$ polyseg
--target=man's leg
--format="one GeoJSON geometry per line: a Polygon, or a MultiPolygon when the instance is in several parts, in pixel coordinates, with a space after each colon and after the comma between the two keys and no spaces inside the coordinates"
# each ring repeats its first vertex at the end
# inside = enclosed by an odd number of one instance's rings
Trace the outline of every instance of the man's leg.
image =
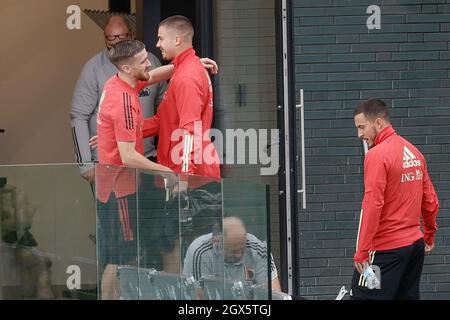
{"type": "MultiPolygon", "coordinates": [[[[156,181],[161,179],[156,177],[154,173],[140,172],[139,179],[138,205],[139,209],[138,216],[139,241],[140,257],[139,266],[146,268],[153,268],[160,271],[164,269],[161,253],[165,245],[170,245],[165,240],[166,227],[165,220],[169,220],[178,215],[178,211],[170,212],[166,211],[166,203],[165,199],[166,193],[165,189],[161,186],[157,185],[156,181]]],[[[178,230],[178,225],[175,229],[178,230]]]]}
{"type": "Polygon", "coordinates": [[[105,266],[101,276],[99,274],[100,286],[100,299],[105,300],[113,300],[119,298],[119,286],[117,276],[117,269],[120,258],[119,248],[120,248],[122,234],[121,231],[121,220],[118,203],[119,200],[112,193],[106,205],[97,200],[97,208],[99,228],[97,248],[98,262],[99,266],[105,266]]]}
{"type": "Polygon", "coordinates": [[[397,294],[396,299],[407,300],[420,300],[420,294],[419,290],[420,280],[424,262],[424,249],[425,245],[423,239],[420,239],[413,245],[411,254],[397,294]]]}
{"type": "Polygon", "coordinates": [[[101,284],[101,300],[118,300],[119,298],[120,285],[117,276],[117,265],[109,264],[105,267],[102,277],[101,284]]]}

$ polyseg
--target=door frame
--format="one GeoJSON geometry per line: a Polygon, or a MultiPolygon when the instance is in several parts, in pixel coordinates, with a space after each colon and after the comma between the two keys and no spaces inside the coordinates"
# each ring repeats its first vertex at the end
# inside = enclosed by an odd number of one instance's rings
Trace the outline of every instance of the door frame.
{"type": "Polygon", "coordinates": [[[289,294],[296,296],[299,290],[298,286],[299,272],[298,263],[299,259],[298,248],[298,214],[299,210],[298,183],[299,172],[298,165],[299,161],[296,134],[298,125],[297,118],[294,71],[295,67],[293,50],[292,19],[293,7],[292,0],[275,0],[276,15],[277,89],[278,117],[278,126],[280,130],[280,154],[279,187],[280,236],[281,264],[280,276],[282,289],[289,294]]]}

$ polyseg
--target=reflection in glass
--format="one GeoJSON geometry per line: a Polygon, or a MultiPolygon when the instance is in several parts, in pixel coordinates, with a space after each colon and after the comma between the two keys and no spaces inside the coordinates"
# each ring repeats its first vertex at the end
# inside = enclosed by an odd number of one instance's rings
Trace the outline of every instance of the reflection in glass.
{"type": "Polygon", "coordinates": [[[22,189],[6,184],[7,179],[3,178],[0,187],[0,202],[1,228],[2,264],[9,262],[9,267],[17,271],[20,283],[20,297],[29,298],[50,299],[55,297],[51,285],[51,271],[52,261],[42,252],[37,249],[38,244],[31,232],[33,217],[38,209],[36,205],[30,204],[29,198],[22,189]],[[6,257],[9,253],[9,259],[6,257]]]}

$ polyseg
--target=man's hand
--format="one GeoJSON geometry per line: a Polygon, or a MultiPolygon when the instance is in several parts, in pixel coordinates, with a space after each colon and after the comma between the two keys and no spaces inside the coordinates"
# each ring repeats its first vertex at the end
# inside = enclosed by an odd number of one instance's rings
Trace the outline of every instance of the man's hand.
{"type": "Polygon", "coordinates": [[[165,179],[166,189],[167,187],[170,191],[176,184],[177,186],[178,179],[176,174],[168,168],[167,169],[171,171],[169,171],[161,172],[160,175],[165,179]]]}
{"type": "Polygon", "coordinates": [[[85,179],[90,183],[93,184],[95,183],[95,170],[93,169],[91,169],[81,174],[81,176],[85,179]]]}
{"type": "Polygon", "coordinates": [[[354,262],[354,265],[358,272],[361,274],[364,272],[365,264],[367,263],[368,265],[368,261],[367,260],[360,263],[354,262]]]}
{"type": "Polygon", "coordinates": [[[96,135],[92,137],[89,142],[89,145],[91,149],[96,149],[98,146],[98,135],[96,135]]]}
{"type": "Polygon", "coordinates": [[[205,68],[210,70],[213,75],[218,74],[218,70],[219,70],[217,63],[213,60],[208,58],[201,58],[200,60],[202,64],[205,68]]]}
{"type": "Polygon", "coordinates": [[[431,252],[435,247],[435,244],[434,243],[430,245],[426,244],[425,245],[425,253],[427,254],[431,252]]]}
{"type": "Polygon", "coordinates": [[[181,181],[181,180],[173,186],[172,193],[172,199],[175,199],[180,193],[185,192],[188,190],[188,182],[186,181],[181,181]]]}

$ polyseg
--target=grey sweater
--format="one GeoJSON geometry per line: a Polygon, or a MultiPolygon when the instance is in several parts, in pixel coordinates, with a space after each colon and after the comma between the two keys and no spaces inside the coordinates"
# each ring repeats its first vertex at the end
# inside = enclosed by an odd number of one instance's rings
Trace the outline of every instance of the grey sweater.
{"type": "MultiPolygon", "coordinates": [[[[78,80],[74,93],[71,110],[71,122],[76,161],[80,167],[80,172],[83,173],[93,168],[93,161],[98,160],[97,150],[91,150],[89,146],[89,139],[93,136],[97,134],[97,128],[96,119],[98,110],[98,106],[105,82],[111,77],[117,73],[117,69],[111,62],[107,55],[107,48],[97,54],[88,61],[85,65],[78,80]]],[[[146,87],[140,92],[140,101],[142,106],[144,118],[151,117],[155,112],[156,108],[162,100],[167,85],[166,81],[146,87]]],[[[156,152],[154,144],[153,138],[145,139],[144,146],[145,157],[156,156],[156,152]]],[[[152,53],[147,53],[153,69],[162,65],[160,62],[152,53]]]]}

